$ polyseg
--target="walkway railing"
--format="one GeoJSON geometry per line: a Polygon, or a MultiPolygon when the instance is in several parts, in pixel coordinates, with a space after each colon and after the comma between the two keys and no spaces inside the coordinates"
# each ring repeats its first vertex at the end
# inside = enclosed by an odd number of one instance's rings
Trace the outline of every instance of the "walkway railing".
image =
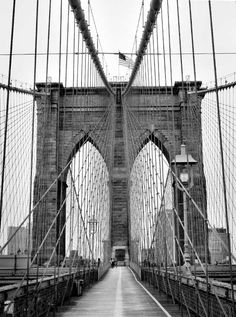
{"type": "MultiPolygon", "coordinates": [[[[160,291],[166,293],[167,296],[172,299],[173,303],[185,306],[189,314],[195,313],[198,316],[218,317],[229,316],[233,316],[232,292],[230,284],[216,281],[213,281],[211,287],[208,284],[208,293],[207,290],[207,285],[205,279],[199,277],[191,278],[193,277],[182,275],[176,275],[174,272],[166,271],[162,269],[142,267],[141,272],[141,276],[142,280],[147,282],[160,291]],[[222,305],[224,310],[222,312],[222,305]]],[[[236,289],[234,292],[234,298],[236,294],[236,289]]]]}
{"type": "Polygon", "coordinates": [[[55,311],[57,307],[61,305],[72,296],[79,296],[83,294],[83,289],[98,281],[99,269],[96,267],[92,268],[72,269],[71,273],[68,268],[63,268],[59,275],[53,275],[54,268],[52,268],[51,276],[45,277],[40,277],[24,283],[21,287],[20,293],[18,290],[20,284],[15,284],[8,286],[0,287],[0,316],[5,313],[14,316],[38,316],[43,316],[51,311],[55,311]],[[17,297],[15,295],[18,291],[17,297]]]}

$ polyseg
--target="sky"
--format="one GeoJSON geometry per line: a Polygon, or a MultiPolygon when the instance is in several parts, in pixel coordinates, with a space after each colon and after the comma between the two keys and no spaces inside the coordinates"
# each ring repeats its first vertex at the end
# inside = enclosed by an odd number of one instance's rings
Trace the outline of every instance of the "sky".
{"type": "MultiPolygon", "coordinates": [[[[138,21],[142,0],[90,0],[91,7],[93,12],[103,52],[117,53],[118,51],[131,53],[138,21]]],[[[236,42],[234,36],[234,32],[236,25],[236,0],[213,0],[212,5],[216,52],[221,53],[236,52],[236,42]]],[[[15,54],[22,53],[34,53],[35,8],[36,0],[16,0],[16,12],[14,42],[13,50],[15,54]]],[[[210,23],[209,23],[208,0],[192,0],[195,52],[200,53],[211,53],[210,23]]],[[[8,54],[10,45],[11,16],[13,0],[0,1],[0,54],[8,54]]],[[[12,68],[12,78],[27,83],[32,83],[33,75],[33,56],[14,56],[12,68]]],[[[191,44],[188,8],[188,0],[179,0],[181,37],[183,52],[191,52],[191,44]]],[[[44,0],[40,3],[38,52],[46,52],[48,6],[49,0],[44,0]]],[[[213,80],[212,55],[196,55],[197,79],[207,82],[213,80]]],[[[50,47],[50,52],[58,52],[59,16],[59,0],[52,0],[52,21],[50,47]]],[[[235,72],[236,54],[226,55],[217,54],[217,62],[218,78],[235,72]]],[[[179,46],[176,1],[170,0],[170,9],[171,39],[172,52],[179,53],[179,46]]],[[[127,69],[121,66],[119,68],[117,55],[105,55],[104,70],[107,74],[109,79],[118,75],[127,77],[127,69]]],[[[184,76],[190,75],[190,79],[193,79],[192,56],[183,56],[184,76]]],[[[49,74],[55,82],[58,77],[58,67],[57,56],[51,56],[50,61],[49,74]]],[[[0,78],[2,82],[8,73],[8,56],[0,55],[0,78]]],[[[38,60],[37,81],[45,81],[45,66],[46,58],[41,56],[38,60]]],[[[174,71],[174,80],[180,80],[180,67],[179,56],[175,55],[173,59],[174,71]]],[[[68,2],[63,0],[64,28],[65,37],[65,22],[68,2]]],[[[144,12],[145,20],[150,4],[150,0],[144,0],[144,12]]],[[[88,18],[88,0],[81,0],[86,15],[88,18]]],[[[164,24],[166,25],[166,0],[163,1],[164,24]]],[[[141,21],[138,31],[138,41],[139,43],[143,29],[141,21]]],[[[96,32],[91,21],[91,33],[96,43],[96,32]]],[[[167,37],[167,30],[165,30],[166,47],[168,46],[167,37]]],[[[63,46],[65,52],[65,40],[63,46]]]]}

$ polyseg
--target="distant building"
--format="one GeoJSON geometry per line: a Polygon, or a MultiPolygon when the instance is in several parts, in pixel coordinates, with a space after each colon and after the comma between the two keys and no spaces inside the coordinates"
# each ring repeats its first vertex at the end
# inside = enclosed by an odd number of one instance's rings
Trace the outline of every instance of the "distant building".
{"type": "Polygon", "coordinates": [[[9,243],[8,246],[8,255],[12,255],[19,254],[23,255],[24,254],[28,254],[28,228],[24,227],[21,228],[17,227],[13,226],[9,226],[8,229],[8,241],[16,231],[17,229],[18,231],[9,243]]]}
{"type": "Polygon", "coordinates": [[[226,246],[228,245],[226,229],[224,228],[216,228],[215,230],[209,229],[209,247],[211,258],[211,263],[213,264],[222,263],[226,263],[228,258],[228,252],[226,246]]]}
{"type": "Polygon", "coordinates": [[[165,209],[163,207],[160,213],[160,223],[162,224],[157,232],[156,243],[157,243],[156,248],[156,255],[157,261],[158,261],[164,265],[167,261],[166,265],[169,266],[173,265],[173,262],[175,262],[175,248],[174,231],[173,233],[174,227],[174,214],[173,209],[165,209]]]}

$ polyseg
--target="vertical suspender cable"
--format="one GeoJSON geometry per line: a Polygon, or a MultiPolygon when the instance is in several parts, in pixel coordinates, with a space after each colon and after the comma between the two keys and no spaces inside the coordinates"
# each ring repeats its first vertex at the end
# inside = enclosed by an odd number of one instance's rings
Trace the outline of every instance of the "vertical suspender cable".
{"type": "Polygon", "coordinates": [[[217,77],[217,68],[216,63],[215,46],[214,37],[213,20],[212,15],[211,0],[208,0],[209,8],[210,23],[211,35],[212,46],[213,58],[214,71],[215,87],[216,96],[217,110],[218,123],[219,135],[220,146],[221,166],[222,175],[223,187],[224,202],[225,212],[225,216],[227,233],[228,251],[229,260],[230,274],[231,289],[232,297],[233,313],[233,317],[235,316],[234,290],[233,281],[232,270],[232,266],[231,245],[229,228],[228,209],[227,201],[226,184],[225,173],[224,162],[223,141],[222,135],[221,118],[219,100],[218,88],[217,77]]]}
{"type": "MultiPolygon", "coordinates": [[[[61,77],[62,57],[62,0],[60,2],[60,9],[59,22],[60,26],[59,33],[59,54],[58,69],[59,67],[58,76],[58,97],[57,116],[57,151],[56,155],[57,163],[57,176],[59,173],[59,155],[58,151],[59,145],[60,139],[59,141],[60,133],[60,92],[61,86],[60,88],[61,77]]],[[[59,204],[61,199],[59,197],[59,190],[61,193],[61,189],[59,187],[60,178],[57,178],[56,191],[56,195],[57,199],[56,203],[57,213],[60,208],[59,204]]],[[[59,274],[59,264],[60,260],[58,251],[56,255],[57,256],[58,276],[59,274]]]]}
{"type": "MultiPolygon", "coordinates": [[[[167,0],[167,14],[168,30],[168,36],[169,52],[169,59],[170,75],[170,81],[171,89],[171,93],[173,93],[173,82],[172,65],[172,55],[171,40],[170,29],[171,31],[170,26],[170,22],[169,5],[169,0],[167,0]]],[[[173,107],[172,108],[173,110],[173,107]]],[[[176,151],[175,152],[176,154],[176,151]]]]}
{"type": "Polygon", "coordinates": [[[9,59],[8,80],[7,90],[6,109],[5,125],[4,134],[3,152],[2,167],[1,187],[0,200],[0,233],[1,231],[2,212],[3,206],[3,200],[4,184],[5,170],[6,158],[7,138],[8,127],[9,107],[10,91],[11,79],[12,59],[13,43],[14,35],[15,15],[16,0],[13,1],[12,18],[11,32],[10,49],[9,59]]]}
{"type": "Polygon", "coordinates": [[[192,15],[191,0],[188,1],[189,5],[189,11],[190,23],[191,39],[192,53],[193,65],[194,79],[195,91],[197,94],[197,90],[196,75],[196,69],[195,52],[194,42],[193,31],[193,26],[192,15]]]}
{"type": "Polygon", "coordinates": [[[103,69],[100,61],[97,54],[97,50],[95,48],[88,26],[87,22],[85,18],[84,13],[81,7],[81,4],[79,0],[69,0],[70,5],[74,12],[76,20],[80,28],[82,34],[87,46],[89,52],[97,69],[97,70],[100,75],[103,82],[110,94],[114,95],[114,93],[109,83],[108,82],[103,69]]]}
{"type": "MultiPolygon", "coordinates": [[[[171,37],[170,16],[169,0],[167,0],[167,12],[168,32],[169,56],[170,78],[171,90],[171,94],[173,94],[173,77],[172,56],[171,37]]],[[[175,236],[174,241],[174,249],[176,250],[174,255],[174,259],[178,266],[179,264],[180,266],[180,257],[181,257],[180,253],[180,249],[176,241],[180,239],[179,226],[178,222],[177,224],[177,232],[174,233],[175,236]]],[[[183,312],[182,300],[180,300],[181,296],[183,293],[181,286],[182,286],[180,279],[181,278],[179,272],[178,268],[176,271],[177,273],[178,288],[179,294],[179,302],[181,306],[181,314],[182,316],[183,312]]],[[[172,117],[172,125],[173,135],[175,131],[175,126],[173,118],[174,118],[174,113],[173,104],[172,107],[172,111],[171,109],[172,117]]],[[[179,205],[178,196],[179,195],[175,195],[175,205],[177,206],[179,205]]],[[[176,153],[176,146],[174,141],[174,153],[176,153]]],[[[175,191],[177,191],[177,185],[175,181],[175,191]]]]}
{"type": "Polygon", "coordinates": [[[36,88],[36,77],[37,69],[38,37],[38,27],[39,5],[39,0],[37,0],[36,5],[36,14],[35,35],[35,43],[34,64],[34,68],[33,89],[33,108],[31,128],[32,128],[31,137],[31,151],[30,174],[29,187],[30,185],[29,192],[29,212],[28,219],[29,217],[28,233],[27,250],[28,248],[27,261],[27,303],[26,308],[28,312],[28,292],[29,274],[30,264],[31,232],[31,213],[32,203],[33,181],[33,172],[34,150],[34,138],[35,132],[34,134],[35,124],[35,106],[36,102],[35,98],[36,88]]]}
{"type": "Polygon", "coordinates": [[[129,82],[127,84],[124,90],[123,95],[127,94],[130,88],[134,81],[140,67],[140,65],[142,61],[151,35],[156,22],[156,18],[158,14],[161,7],[162,1],[163,0],[152,0],[150,6],[150,10],[147,19],[147,23],[146,23],[142,38],[140,43],[139,48],[132,72],[130,76],[129,82]]]}
{"type": "Polygon", "coordinates": [[[167,74],[166,67],[166,61],[165,44],[164,28],[163,17],[163,8],[162,6],[160,14],[161,16],[161,22],[162,38],[162,45],[163,55],[163,59],[164,75],[164,84],[167,92],[167,77],[166,72],[167,74]]]}
{"type": "MultiPolygon", "coordinates": [[[[51,1],[53,0],[50,0],[49,3],[49,7],[48,24],[48,29],[47,46],[47,52],[46,57],[47,55],[46,64],[46,83],[48,83],[48,73],[49,61],[49,57],[50,43],[50,39],[51,23],[51,1]]],[[[46,95],[46,92],[45,93],[46,95]]]]}
{"type": "Polygon", "coordinates": [[[68,69],[68,54],[69,40],[70,24],[69,26],[70,18],[69,20],[70,7],[68,3],[67,21],[66,38],[66,56],[65,73],[65,87],[67,87],[67,83],[68,69]]]}
{"type": "Polygon", "coordinates": [[[182,47],[181,34],[180,21],[179,4],[179,0],[176,0],[177,9],[177,13],[178,27],[178,32],[179,42],[180,58],[181,74],[181,78],[182,84],[183,86],[183,66],[182,51],[182,47]]]}
{"type": "MultiPolygon", "coordinates": [[[[161,197],[163,206],[161,206],[161,214],[163,211],[163,207],[165,210],[165,205],[166,201],[165,196],[165,189],[164,172],[164,168],[163,161],[164,163],[163,152],[163,144],[161,144],[161,147],[159,152],[159,156],[160,160],[159,160],[161,176],[160,182],[162,189],[162,193],[161,197]]],[[[164,31],[163,12],[163,8],[162,6],[161,13],[161,20],[162,40],[163,60],[164,72],[164,76],[165,92],[167,96],[167,76],[166,61],[165,54],[166,56],[165,47],[165,36],[164,31]]],[[[166,229],[167,229],[166,225],[166,221],[165,220],[165,225],[163,229],[164,247],[164,257],[165,269],[166,285],[166,289],[168,286],[167,265],[167,238],[166,229]]],[[[169,107],[167,103],[167,111],[166,109],[167,115],[167,129],[169,132],[169,107]]]]}
{"type": "MultiPolygon", "coordinates": [[[[57,257],[57,261],[59,261],[58,266],[62,260],[63,252],[65,252],[65,243],[64,239],[66,239],[65,234],[64,236],[63,230],[65,233],[65,224],[64,224],[66,217],[66,206],[64,202],[65,198],[64,196],[63,198],[64,192],[64,175],[62,175],[61,181],[58,183],[60,184],[59,189],[60,193],[59,194],[59,203],[58,210],[59,214],[56,226],[57,234],[56,233],[58,246],[57,247],[58,252],[57,257]]],[[[67,93],[66,87],[67,89],[68,73],[68,51],[69,47],[70,19],[70,7],[68,2],[67,10],[67,14],[66,35],[66,54],[65,59],[66,57],[65,64],[65,97],[67,93]]],[[[63,115],[62,122],[63,138],[65,138],[65,109],[66,107],[63,99],[63,115]]],[[[59,131],[58,130],[58,135],[60,135],[59,131]]],[[[59,113],[59,118],[60,116],[60,111],[59,113]]]]}
{"type": "MultiPolygon", "coordinates": [[[[205,264],[206,275],[207,295],[207,312],[209,315],[209,308],[210,310],[209,303],[209,290],[208,285],[209,281],[208,270],[208,261],[209,257],[208,240],[208,233],[207,216],[207,212],[205,209],[205,203],[204,205],[205,198],[205,194],[203,188],[203,183],[201,186],[201,194],[203,198],[203,208],[205,217],[204,222],[204,229],[205,235],[204,239],[205,243],[205,260],[206,266],[205,264]]],[[[198,102],[197,88],[196,69],[195,51],[194,42],[193,28],[192,11],[191,0],[188,1],[189,7],[190,27],[191,36],[192,56],[193,61],[194,83],[196,102],[198,102]]],[[[194,269],[195,267],[195,262],[194,264],[194,269]]],[[[202,167],[200,167],[201,169],[202,171],[202,167]]]]}
{"type": "MultiPolygon", "coordinates": [[[[59,146],[59,142],[60,132],[59,134],[60,126],[60,93],[61,85],[60,87],[61,77],[61,68],[62,60],[61,62],[62,52],[62,0],[60,0],[59,24],[60,25],[59,30],[59,48],[58,69],[58,95],[57,116],[57,128],[56,126],[57,132],[56,130],[57,135],[56,142],[57,142],[56,147],[57,145],[56,162],[56,169],[57,175],[58,177],[59,173],[59,152],[58,150],[59,146]]],[[[56,265],[54,268],[54,274],[55,294],[55,300],[57,303],[58,299],[58,294],[56,286],[57,281],[56,280],[56,272],[59,277],[59,264],[60,260],[59,258],[59,254],[57,251],[56,257],[57,269],[57,273],[56,270],[56,265]]],[[[57,214],[60,207],[59,206],[59,178],[57,177],[56,188],[56,206],[57,214]]],[[[55,308],[56,310],[55,304],[53,309],[54,309],[53,313],[55,314],[55,308]]]]}

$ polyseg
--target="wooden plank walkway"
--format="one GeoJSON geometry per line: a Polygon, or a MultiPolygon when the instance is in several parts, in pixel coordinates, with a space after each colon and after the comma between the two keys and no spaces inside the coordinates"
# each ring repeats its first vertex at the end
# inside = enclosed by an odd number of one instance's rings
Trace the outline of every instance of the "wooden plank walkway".
{"type": "MultiPolygon", "coordinates": [[[[82,297],[76,298],[72,298],[70,304],[61,307],[55,317],[72,317],[76,316],[87,317],[95,317],[99,316],[108,317],[130,317],[134,316],[137,317],[141,316],[150,317],[161,317],[174,316],[181,315],[171,312],[172,316],[166,311],[158,301],[153,298],[151,294],[142,287],[136,280],[130,269],[126,267],[119,267],[109,270],[105,277],[90,289],[84,293],[82,297]]],[[[178,310],[176,306],[176,313],[178,310]]]]}

